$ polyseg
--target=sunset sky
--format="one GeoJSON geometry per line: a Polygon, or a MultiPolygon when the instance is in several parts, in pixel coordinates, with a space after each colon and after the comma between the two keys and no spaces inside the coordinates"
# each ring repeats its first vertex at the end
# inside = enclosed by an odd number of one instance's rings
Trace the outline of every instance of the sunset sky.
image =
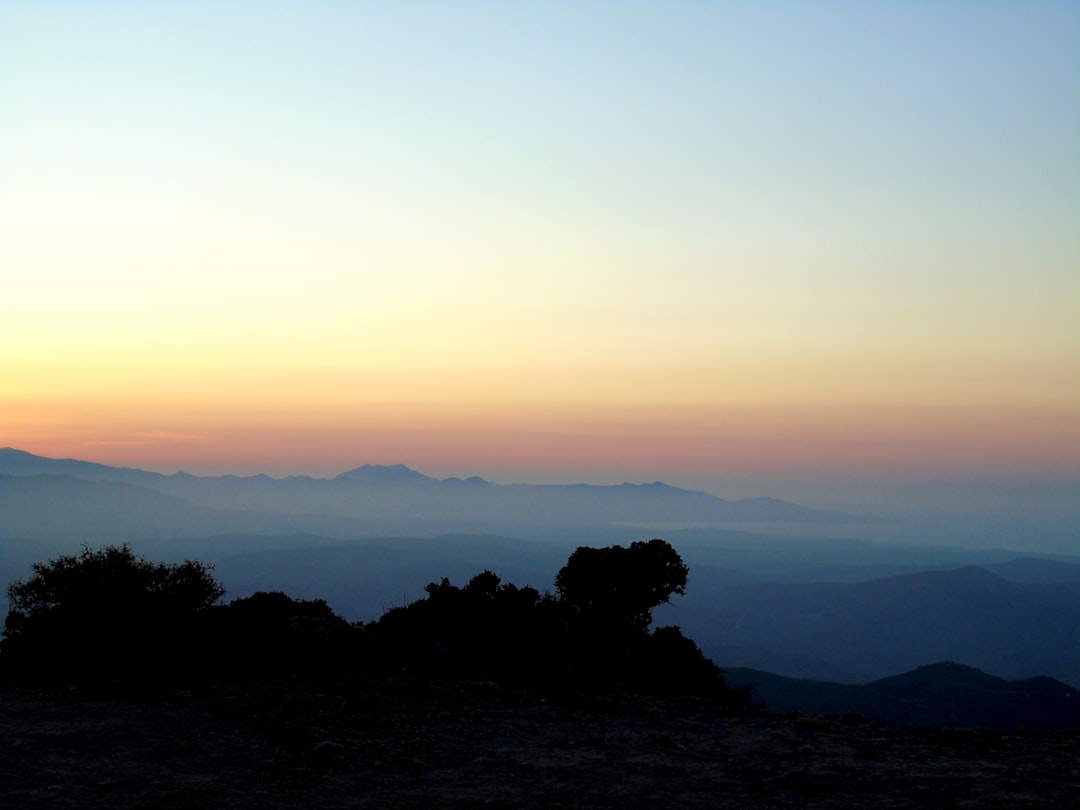
{"type": "Polygon", "coordinates": [[[1080,473],[1080,3],[370,2],[35,2],[0,3],[0,447],[167,471],[330,475],[363,463],[403,463],[433,475],[482,475],[493,480],[672,480],[715,491],[734,476],[1073,475],[1080,473]]]}

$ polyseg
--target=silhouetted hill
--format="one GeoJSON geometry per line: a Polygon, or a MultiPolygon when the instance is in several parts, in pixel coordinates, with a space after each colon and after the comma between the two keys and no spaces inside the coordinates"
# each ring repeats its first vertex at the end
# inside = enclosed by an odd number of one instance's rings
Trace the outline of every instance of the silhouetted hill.
{"type": "Polygon", "coordinates": [[[924,572],[857,583],[800,583],[739,585],[702,595],[690,593],[678,608],[679,624],[722,667],[734,663],[722,657],[725,648],[740,648],[744,655],[739,663],[756,668],[776,668],[778,655],[803,658],[818,662],[817,672],[794,668],[777,671],[795,678],[819,673],[821,664],[851,674],[851,680],[868,680],[911,669],[929,660],[954,660],[1014,679],[1047,674],[1067,683],[1080,683],[1080,646],[1076,642],[1076,629],[1080,624],[1080,583],[1028,584],[1011,583],[977,566],[952,570],[924,572]],[[759,651],[760,665],[744,653],[754,650],[759,651]]]}
{"type": "Polygon", "coordinates": [[[972,667],[946,662],[919,667],[909,672],[860,685],[844,684],[789,678],[758,670],[733,668],[726,671],[728,683],[738,686],[752,686],[754,699],[773,711],[786,712],[797,711],[836,715],[853,712],[881,722],[944,727],[1051,730],[1080,727],[1080,695],[1075,688],[1051,678],[1041,677],[1012,681],[999,678],[972,667]]]}
{"type": "Polygon", "coordinates": [[[395,485],[424,483],[429,484],[436,483],[438,479],[431,478],[413,470],[402,464],[396,465],[365,465],[338,475],[332,480],[344,480],[368,484],[391,484],[395,485]]]}

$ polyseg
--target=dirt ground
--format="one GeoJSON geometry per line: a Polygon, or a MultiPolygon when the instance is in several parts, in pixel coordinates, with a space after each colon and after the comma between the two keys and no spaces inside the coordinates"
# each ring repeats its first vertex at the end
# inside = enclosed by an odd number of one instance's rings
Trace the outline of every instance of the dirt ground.
{"type": "Polygon", "coordinates": [[[424,686],[385,683],[343,694],[266,689],[221,688],[138,701],[63,691],[0,688],[0,808],[172,807],[213,808],[754,808],[1080,808],[1080,729],[1048,734],[892,728],[859,718],[775,717],[754,711],[729,711],[692,700],[617,697],[551,701],[487,684],[424,686]]]}

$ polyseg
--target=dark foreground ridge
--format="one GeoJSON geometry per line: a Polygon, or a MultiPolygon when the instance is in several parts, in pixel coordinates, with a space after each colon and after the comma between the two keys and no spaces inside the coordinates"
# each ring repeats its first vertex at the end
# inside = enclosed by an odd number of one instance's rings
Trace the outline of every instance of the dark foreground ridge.
{"type": "Polygon", "coordinates": [[[206,808],[667,808],[942,807],[1075,808],[1080,789],[1080,730],[1052,733],[947,730],[884,726],[859,717],[781,716],[715,707],[700,699],[626,695],[591,695],[575,701],[549,701],[529,692],[474,682],[417,683],[388,677],[350,695],[283,688],[218,687],[200,695],[179,694],[155,703],[97,697],[77,691],[0,690],[0,728],[4,753],[0,760],[0,806],[27,808],[201,807],[206,808]]]}
{"type": "Polygon", "coordinates": [[[427,598],[392,610],[370,625],[346,623],[322,602],[266,592],[218,605],[221,589],[206,565],[149,563],[123,546],[58,557],[9,587],[11,606],[0,651],[0,807],[490,807],[647,808],[860,807],[1073,807],[1080,792],[1080,727],[1051,733],[888,727],[858,715],[771,715],[751,704],[677,627],[650,629],[652,609],[685,589],[688,569],[670,544],[656,539],[600,549],[579,547],[555,577],[557,595],[506,584],[486,570],[460,588],[445,580],[427,585],[427,598]]]}

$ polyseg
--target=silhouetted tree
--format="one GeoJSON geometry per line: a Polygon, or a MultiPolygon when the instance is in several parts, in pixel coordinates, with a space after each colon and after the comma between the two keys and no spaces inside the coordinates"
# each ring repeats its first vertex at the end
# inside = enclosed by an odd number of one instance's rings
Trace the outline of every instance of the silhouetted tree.
{"type": "Polygon", "coordinates": [[[734,690],[726,685],[722,670],[703,654],[695,642],[683,635],[680,629],[674,626],[663,626],[655,629],[649,636],[640,661],[639,671],[642,682],[653,692],[667,693],[709,695],[716,697],[724,697],[728,703],[735,705],[749,705],[749,692],[734,690]]]}
{"type": "Polygon", "coordinates": [[[560,598],[606,624],[623,625],[636,631],[646,631],[652,619],[651,609],[669,601],[672,594],[684,594],[689,570],[675,549],[663,539],[633,542],[628,548],[617,545],[603,548],[580,547],[575,550],[564,567],[557,574],[555,584],[560,598]]]}
{"type": "Polygon", "coordinates": [[[308,680],[334,678],[346,674],[357,663],[364,631],[361,625],[351,625],[333,612],[324,600],[296,600],[280,592],[256,592],[250,596],[234,600],[227,605],[219,605],[204,613],[200,622],[201,652],[206,661],[206,671],[247,679],[272,680],[299,678],[308,680]]]}
{"type": "Polygon", "coordinates": [[[674,548],[660,538],[620,546],[576,549],[556,577],[558,596],[504,582],[492,570],[481,571],[460,588],[446,578],[426,585],[426,597],[390,611],[371,625],[348,624],[322,600],[295,600],[280,592],[260,592],[224,605],[218,603],[225,590],[213,577],[211,566],[195,561],[173,564],[147,562],[125,545],[67,555],[32,566],[33,574],[8,586],[10,608],[0,646],[0,670],[45,680],[93,684],[119,681],[125,690],[172,685],[182,678],[190,688],[225,681],[319,684],[337,688],[378,673],[421,678],[480,678],[538,687],[572,696],[583,691],[648,690],[731,698],[719,669],[674,626],[649,632],[652,608],[685,591],[688,569],[674,548]]]}
{"type": "Polygon", "coordinates": [[[543,680],[545,674],[557,666],[558,652],[565,644],[563,606],[549,595],[542,595],[534,588],[502,583],[499,576],[489,570],[476,575],[463,587],[458,587],[445,578],[426,586],[427,597],[406,606],[389,610],[371,628],[385,663],[406,665],[412,673],[426,675],[483,677],[517,682],[543,680]]]}
{"type": "Polygon", "coordinates": [[[195,617],[218,601],[225,591],[212,575],[212,565],[190,560],[178,564],[152,563],[135,554],[127,544],[94,550],[85,546],[79,555],[62,555],[46,563],[32,564],[33,575],[7,586],[10,609],[5,621],[2,660],[6,668],[61,678],[107,677],[167,669],[191,651],[195,617]]]}

